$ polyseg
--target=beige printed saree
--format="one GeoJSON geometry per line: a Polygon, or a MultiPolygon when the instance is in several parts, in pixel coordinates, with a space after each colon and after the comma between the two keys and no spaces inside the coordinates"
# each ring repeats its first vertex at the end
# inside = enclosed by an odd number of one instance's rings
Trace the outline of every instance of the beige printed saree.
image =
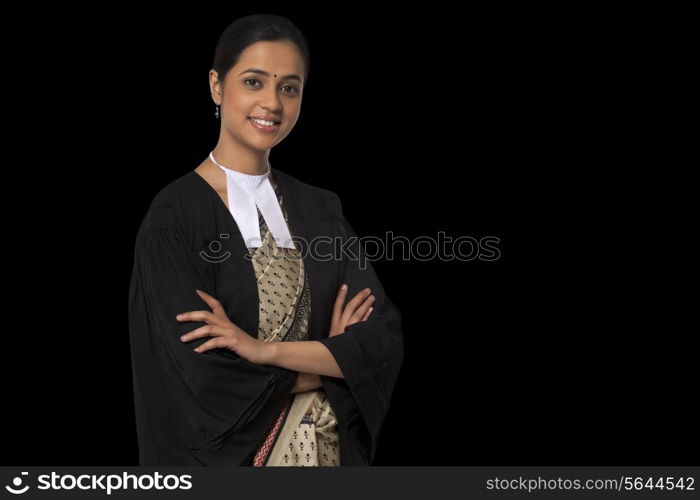
{"type": "MultiPolygon", "coordinates": [[[[259,212],[262,245],[252,251],[252,259],[257,281],[260,301],[258,338],[266,342],[295,341],[308,340],[308,330],[311,301],[311,292],[299,249],[278,248],[262,217],[259,212]]],[[[252,466],[339,466],[339,446],[337,420],[324,390],[320,389],[292,394],[288,396],[276,420],[252,458],[252,466]]],[[[272,183],[287,221],[288,215],[277,185],[272,183]]]]}

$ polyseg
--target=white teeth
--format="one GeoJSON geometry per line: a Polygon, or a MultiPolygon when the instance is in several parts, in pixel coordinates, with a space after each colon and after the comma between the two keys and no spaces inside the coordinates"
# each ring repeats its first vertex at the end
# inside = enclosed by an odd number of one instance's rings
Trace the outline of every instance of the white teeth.
{"type": "Polygon", "coordinates": [[[274,122],[258,119],[252,118],[250,119],[264,126],[271,126],[275,124],[274,122]]]}

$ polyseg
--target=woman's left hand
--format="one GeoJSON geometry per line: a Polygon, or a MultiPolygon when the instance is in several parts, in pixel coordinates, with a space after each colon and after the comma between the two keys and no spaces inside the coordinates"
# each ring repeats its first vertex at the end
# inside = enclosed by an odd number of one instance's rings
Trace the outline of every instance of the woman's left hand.
{"type": "Polygon", "coordinates": [[[211,307],[213,311],[192,311],[183,313],[177,316],[177,321],[201,321],[208,324],[186,334],[181,337],[182,342],[188,342],[198,338],[212,336],[214,338],[200,345],[194,350],[200,353],[216,348],[228,348],[247,360],[257,364],[266,364],[269,357],[269,344],[249,335],[229,320],[220,302],[210,295],[198,289],[197,294],[211,307]]]}

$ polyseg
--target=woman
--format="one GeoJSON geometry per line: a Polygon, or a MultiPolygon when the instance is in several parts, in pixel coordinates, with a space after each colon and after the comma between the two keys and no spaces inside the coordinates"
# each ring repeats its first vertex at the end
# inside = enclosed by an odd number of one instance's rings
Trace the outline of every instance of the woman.
{"type": "Polygon", "coordinates": [[[317,466],[370,465],[374,457],[378,436],[404,358],[400,311],[386,295],[370,263],[358,259],[362,251],[336,193],[304,183],[269,165],[269,151],[291,131],[299,117],[303,88],[309,72],[309,54],[303,34],[287,19],[269,14],[243,17],[226,28],[219,41],[208,82],[221,124],[218,145],[200,165],[161,189],[155,196],[137,233],[129,300],[129,318],[137,426],[141,465],[188,465],[317,466]],[[345,251],[338,257],[328,258],[332,237],[345,251]]]}

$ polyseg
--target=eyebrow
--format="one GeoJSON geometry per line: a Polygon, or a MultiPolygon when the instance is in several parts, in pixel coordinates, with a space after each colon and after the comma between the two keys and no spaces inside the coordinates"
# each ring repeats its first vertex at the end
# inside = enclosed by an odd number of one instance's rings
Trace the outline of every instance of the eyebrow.
{"type": "MultiPolygon", "coordinates": [[[[239,76],[245,73],[255,73],[269,78],[270,74],[262,69],[252,67],[240,73],[239,76]]],[[[282,77],[282,79],[291,79],[299,81],[301,84],[302,80],[297,74],[290,74],[282,77]]]]}

